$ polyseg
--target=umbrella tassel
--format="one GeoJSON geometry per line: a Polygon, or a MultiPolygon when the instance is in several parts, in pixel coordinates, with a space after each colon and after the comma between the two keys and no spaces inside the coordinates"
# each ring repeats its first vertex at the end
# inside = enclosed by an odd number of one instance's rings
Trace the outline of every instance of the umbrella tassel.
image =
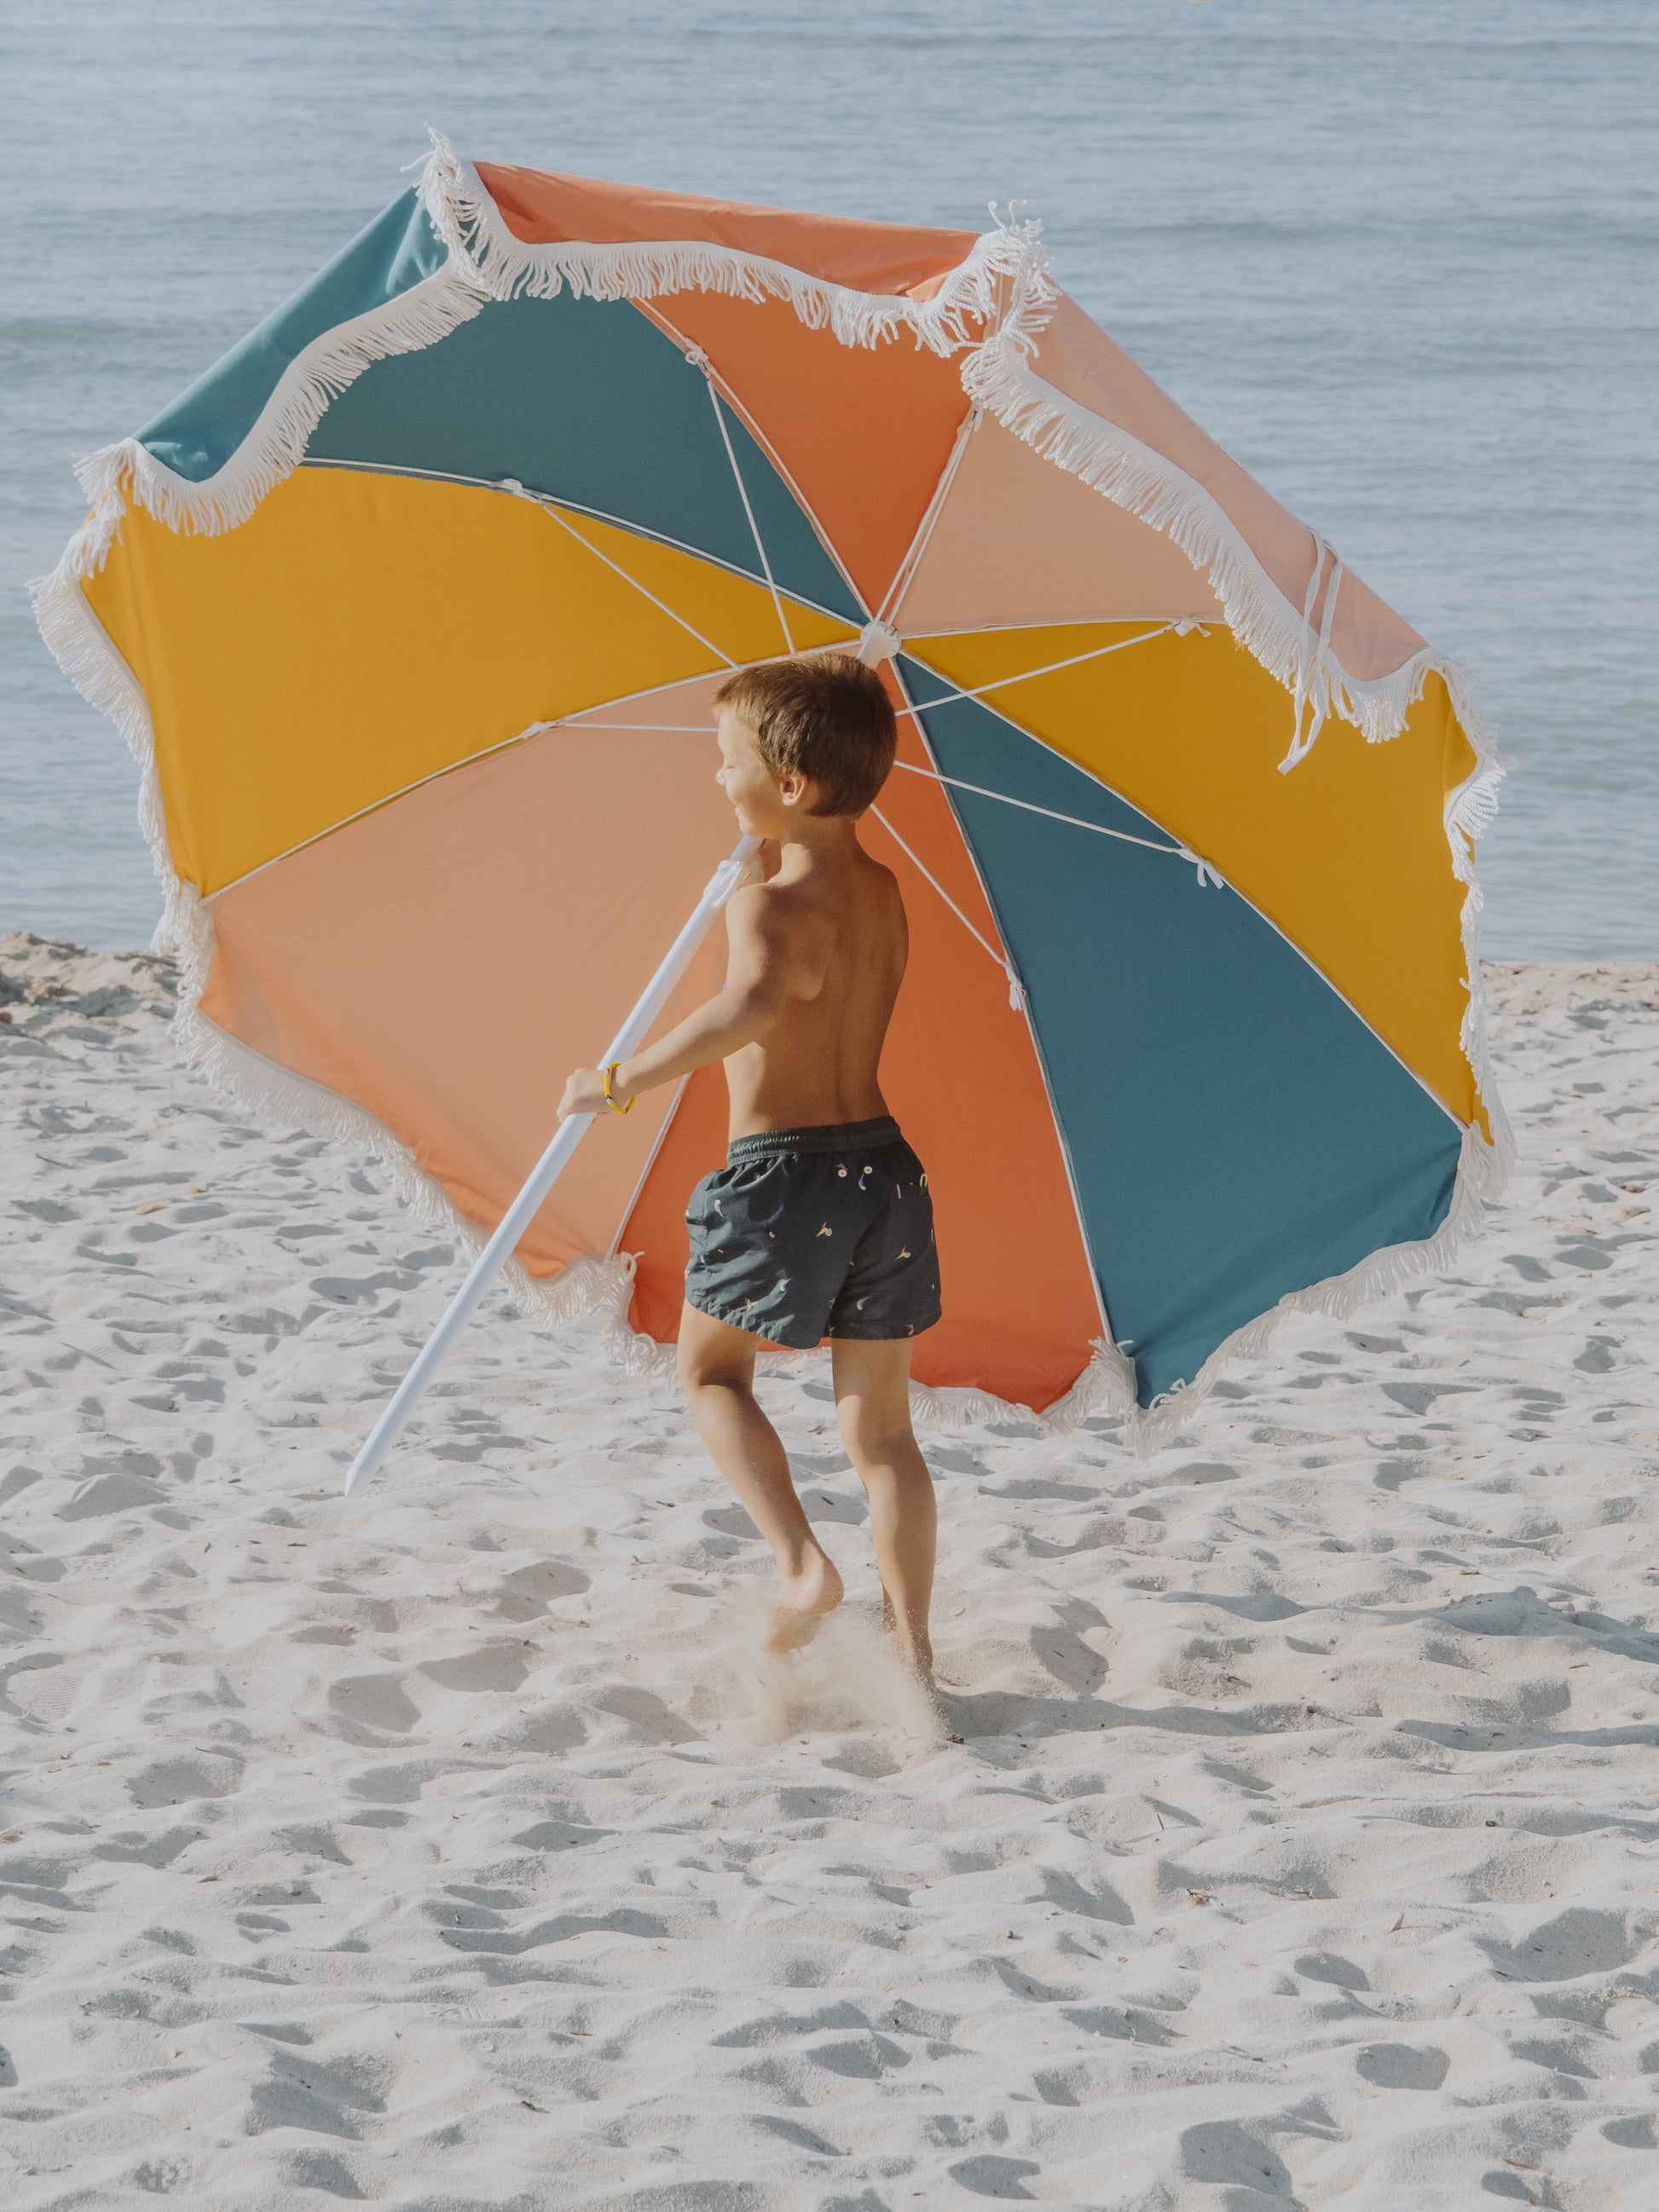
{"type": "MultiPolygon", "coordinates": [[[[1205,485],[1170,459],[1048,383],[1030,361],[1028,340],[1042,325],[1037,317],[1022,325],[1013,312],[966,359],[962,372],[964,392],[994,420],[1060,469],[1167,537],[1213,587],[1233,635],[1271,674],[1291,688],[1305,650],[1309,624],[1264,568],[1255,551],[1205,485]]],[[[1386,742],[1398,735],[1429,674],[1438,672],[1467,699],[1468,679],[1457,666],[1425,647],[1388,676],[1350,690],[1338,665],[1324,669],[1328,708],[1360,729],[1369,743],[1386,742]]],[[[1483,738],[1476,750],[1496,766],[1496,750],[1483,738]]]]}
{"type": "Polygon", "coordinates": [[[1044,257],[1035,224],[1002,225],[981,238],[930,300],[856,291],[756,252],[702,241],[660,241],[605,244],[577,240],[524,242],[510,230],[474,164],[458,155],[447,138],[428,125],[433,148],[416,187],[437,234],[489,297],[553,298],[567,287],[574,296],[610,301],[653,298],[697,289],[758,304],[771,297],[785,300],[805,327],[831,330],[842,344],[872,348],[906,334],[942,357],[977,343],[985,326],[996,321],[1002,284],[1024,278],[1022,295],[1028,314],[1042,313],[1054,295],[1042,273],[1044,257]]]}
{"type": "Polygon", "coordinates": [[[75,464],[77,479],[94,510],[112,497],[129,498],[173,531],[219,535],[246,521],[264,496],[301,464],[313,431],[333,401],[375,362],[395,355],[417,352],[440,341],[483,310],[489,300],[469,269],[448,263],[384,306],[344,328],[325,331],[295,356],[236,450],[214,473],[199,482],[179,474],[136,439],[127,439],[86,455],[75,464]]]}
{"type": "Polygon", "coordinates": [[[1341,560],[1315,528],[1315,558],[1304,608],[1304,649],[1298,658],[1294,696],[1293,737],[1290,750],[1279,765],[1279,774],[1287,774],[1310,751],[1325,720],[1329,693],[1328,656],[1335,605],[1344,571],[1341,560]],[[1325,599],[1322,619],[1316,631],[1313,617],[1328,551],[1334,563],[1325,599]],[[1304,711],[1311,715],[1304,735],[1303,726],[1304,711]]]}

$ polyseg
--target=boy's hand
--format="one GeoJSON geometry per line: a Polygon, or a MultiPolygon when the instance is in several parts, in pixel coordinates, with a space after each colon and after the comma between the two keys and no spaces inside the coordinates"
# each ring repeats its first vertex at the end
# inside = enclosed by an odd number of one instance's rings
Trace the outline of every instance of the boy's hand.
{"type": "Polygon", "coordinates": [[[587,1067],[576,1069],[568,1079],[559,1109],[560,1121],[578,1114],[607,1111],[602,1071],[587,1067]]]}

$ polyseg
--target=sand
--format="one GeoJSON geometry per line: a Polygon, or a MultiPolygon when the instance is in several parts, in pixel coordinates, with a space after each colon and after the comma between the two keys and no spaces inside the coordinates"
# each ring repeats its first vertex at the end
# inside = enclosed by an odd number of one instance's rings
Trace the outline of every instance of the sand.
{"type": "Polygon", "coordinates": [[[705,1463],[671,1389],[623,1378],[591,1333],[553,1337],[496,1298],[382,1475],[348,1506],[342,1468],[457,1275],[447,1240],[408,1224],[365,1159],[258,1122],[176,1070],[166,1040],[167,967],[16,937],[0,940],[11,1021],[0,1030],[5,1744],[0,2176],[17,2211],[185,2201],[255,2212],[361,2199],[406,2208],[635,2208],[635,2212],[890,2212],[1006,2198],[1143,2212],[1651,2204],[1659,2086],[1659,1415],[1653,1183],[1659,1160],[1659,969],[1492,969],[1497,1048],[1524,1156],[1510,1200],[1460,1267],[1343,1322],[1297,1319],[1144,1462],[1102,1421],[1064,1440],[1013,1425],[929,1438],[940,1490],[942,1731],[881,1646],[865,1512],[812,1363],[766,1384],[806,1498],[848,1577],[850,1605],[799,1662],[755,1656],[765,1554],[705,1463]]]}

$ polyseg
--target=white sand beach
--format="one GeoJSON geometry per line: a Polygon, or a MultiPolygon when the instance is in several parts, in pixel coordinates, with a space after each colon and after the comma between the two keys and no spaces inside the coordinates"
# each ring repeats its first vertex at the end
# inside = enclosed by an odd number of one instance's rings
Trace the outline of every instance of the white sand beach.
{"type": "Polygon", "coordinates": [[[1456,1268],[1343,1322],[1296,1318],[1145,1462],[1098,1420],[1069,1438],[1012,1425],[925,1438],[940,1488],[942,1733],[881,1645],[865,1513],[813,1362],[765,1384],[813,1516],[830,1529],[852,1601],[799,1661],[754,1655],[766,1554],[702,1455],[671,1387],[623,1377],[592,1331],[556,1337],[495,1298],[381,1476],[346,1504],[343,1468],[457,1277],[451,1245],[404,1218],[366,1159],[256,1121],[174,1066],[165,963],[9,936],[0,945],[4,1696],[0,2177],[16,2212],[191,2203],[261,2212],[362,2199],[427,2212],[890,2212],[1010,2198],[1127,2212],[1445,2212],[1488,2202],[1623,2212],[1652,2203],[1659,2098],[1659,967],[1492,967],[1495,1048],[1523,1156],[1507,1203],[1456,1268]]]}

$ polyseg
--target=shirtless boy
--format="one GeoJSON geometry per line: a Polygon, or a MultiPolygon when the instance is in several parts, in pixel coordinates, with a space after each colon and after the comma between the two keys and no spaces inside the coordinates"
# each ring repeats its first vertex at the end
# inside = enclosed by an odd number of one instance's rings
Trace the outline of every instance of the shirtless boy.
{"type": "Polygon", "coordinates": [[[897,883],[860,844],[856,824],[889,775],[897,744],[893,711],[876,672],[837,653],[741,670],[716,695],[720,783],[744,833],[760,838],[765,880],[738,890],[726,908],[730,951],[726,987],[655,1044],[606,1070],[577,1069],[566,1085],[561,1113],[623,1111],[640,1093],[723,1060],[730,1098],[728,1164],[698,1184],[687,1212],[691,1249],[678,1340],[679,1376],[702,1440],[773,1551],[781,1577],[769,1642],[779,1650],[805,1642],[842,1596],[842,1582],[801,1510],[781,1443],[752,1394],[759,1341],[805,1350],[830,1337],[839,1430],[866,1491],[889,1628],[907,1660],[927,1677],[936,1523],[931,1479],[912,1435],[908,1400],[912,1340],[939,1318],[939,1273],[927,1180],[889,1111],[878,1079],[881,1049],[907,962],[908,929],[897,883]]]}

